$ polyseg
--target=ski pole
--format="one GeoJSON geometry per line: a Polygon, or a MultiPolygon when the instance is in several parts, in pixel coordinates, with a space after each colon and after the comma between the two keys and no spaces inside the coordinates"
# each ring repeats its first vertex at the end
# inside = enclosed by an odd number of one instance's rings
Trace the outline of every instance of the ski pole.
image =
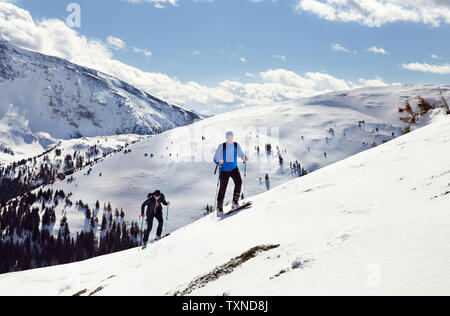
{"type": "Polygon", "coordinates": [[[216,211],[218,195],[219,191],[220,180],[221,178],[222,166],[219,167],[217,164],[216,168],[215,175],[217,171],[217,168],[219,168],[219,172],[217,185],[216,190],[215,199],[214,203],[213,216],[214,218],[214,214],[215,212],[217,216],[217,209],[216,211]]]}
{"type": "MultiPolygon", "coordinates": [[[[167,231],[166,226],[167,228],[167,224],[169,217],[169,205],[167,205],[166,216],[166,222],[164,226],[164,232],[165,232],[167,231]]],[[[167,234],[162,235],[164,236],[167,234]]]]}
{"type": "Polygon", "coordinates": [[[141,235],[139,246],[139,250],[142,247],[143,243],[143,228],[144,220],[145,219],[141,218],[141,227],[140,231],[141,235]]]}
{"type": "Polygon", "coordinates": [[[246,195],[246,185],[247,169],[247,164],[248,163],[244,162],[244,188],[243,193],[244,191],[244,197],[243,202],[245,205],[246,195]]]}

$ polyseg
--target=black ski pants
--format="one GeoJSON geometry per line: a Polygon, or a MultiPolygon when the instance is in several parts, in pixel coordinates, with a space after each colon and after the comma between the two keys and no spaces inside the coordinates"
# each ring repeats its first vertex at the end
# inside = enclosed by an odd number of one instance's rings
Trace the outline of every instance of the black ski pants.
{"type": "Polygon", "coordinates": [[[232,171],[228,172],[226,171],[222,171],[221,174],[220,183],[220,187],[218,197],[218,207],[223,207],[224,200],[229,180],[231,178],[233,179],[235,186],[233,197],[233,201],[235,202],[239,201],[241,192],[242,184],[242,180],[240,172],[238,168],[237,168],[232,171]]]}
{"type": "Polygon", "coordinates": [[[164,224],[163,216],[162,212],[158,211],[155,212],[147,213],[147,228],[144,234],[144,242],[148,242],[149,236],[151,232],[153,224],[154,219],[155,217],[158,221],[157,236],[161,237],[162,232],[163,228],[163,222],[164,224]]]}

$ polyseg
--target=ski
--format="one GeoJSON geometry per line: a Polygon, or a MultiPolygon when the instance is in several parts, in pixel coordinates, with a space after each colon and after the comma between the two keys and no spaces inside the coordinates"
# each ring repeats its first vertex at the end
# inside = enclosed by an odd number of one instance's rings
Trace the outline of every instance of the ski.
{"type": "Polygon", "coordinates": [[[152,240],[154,241],[148,242],[146,246],[144,245],[142,246],[142,250],[145,250],[149,245],[157,242],[171,235],[169,232],[168,234],[167,234],[163,236],[159,239],[158,240],[156,239],[152,240]]]}
{"type": "Polygon", "coordinates": [[[254,203],[250,201],[246,203],[237,208],[230,211],[220,216],[222,218],[224,218],[245,209],[251,208],[253,204],[254,203]]]}

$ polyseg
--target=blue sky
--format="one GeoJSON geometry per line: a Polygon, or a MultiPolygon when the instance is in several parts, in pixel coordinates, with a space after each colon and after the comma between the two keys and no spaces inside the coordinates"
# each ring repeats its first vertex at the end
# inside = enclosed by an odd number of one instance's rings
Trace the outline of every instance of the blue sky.
{"type": "MultiPolygon", "coordinates": [[[[160,73],[184,83],[192,81],[206,87],[215,87],[225,81],[235,81],[243,84],[267,80],[258,74],[270,70],[281,69],[303,76],[309,72],[327,74],[340,80],[355,83],[376,79],[385,83],[449,83],[450,73],[447,68],[450,57],[450,17],[443,15],[434,17],[438,24],[425,20],[427,7],[413,4],[420,0],[409,0],[411,5],[401,9],[422,12],[423,19],[407,15],[403,20],[388,22],[393,17],[377,16],[377,23],[381,24],[375,27],[365,20],[345,21],[316,12],[314,5],[330,5],[320,7],[324,12],[330,8],[346,12],[352,8],[332,6],[325,0],[265,0],[259,3],[248,0],[218,0],[210,1],[178,0],[177,5],[160,2],[165,8],[158,8],[153,1],[134,3],[121,0],[77,0],[81,7],[81,27],[74,29],[78,34],[92,40],[102,41],[112,54],[112,58],[149,73],[160,73]],[[111,46],[106,39],[111,36],[122,40],[124,44],[121,48],[111,46]],[[143,54],[144,50],[150,52],[147,57],[143,54]]],[[[66,8],[70,1],[38,0],[16,0],[14,5],[29,12],[35,22],[51,19],[65,20],[67,15],[66,8]]],[[[207,105],[199,105],[197,109],[206,112],[207,105]]],[[[219,106],[209,112],[225,111],[219,106]]],[[[443,4],[444,8],[450,9],[450,5],[443,4]]],[[[433,0],[440,6],[439,0],[433,0]]],[[[197,107],[194,101],[192,107],[197,107]]]]}

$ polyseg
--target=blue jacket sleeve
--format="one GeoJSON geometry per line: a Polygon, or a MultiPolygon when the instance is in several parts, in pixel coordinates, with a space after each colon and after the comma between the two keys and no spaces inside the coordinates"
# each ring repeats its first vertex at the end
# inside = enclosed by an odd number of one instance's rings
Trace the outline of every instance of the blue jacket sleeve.
{"type": "Polygon", "coordinates": [[[214,160],[215,164],[219,165],[219,163],[222,159],[223,161],[223,145],[219,145],[216,151],[214,156],[214,160]]]}
{"type": "Polygon", "coordinates": [[[238,144],[238,155],[243,161],[245,157],[245,154],[242,149],[240,145],[238,144]]]}

